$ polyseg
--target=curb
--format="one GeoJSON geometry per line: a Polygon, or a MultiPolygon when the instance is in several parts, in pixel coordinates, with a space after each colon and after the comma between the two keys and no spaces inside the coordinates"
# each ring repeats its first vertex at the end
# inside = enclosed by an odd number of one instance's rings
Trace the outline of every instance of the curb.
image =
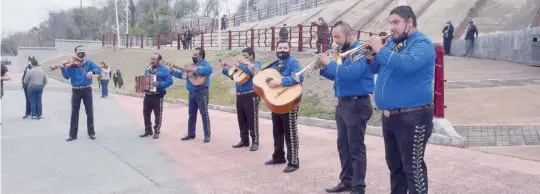
{"type": "MultiPolygon", "coordinates": [[[[466,144],[465,140],[451,127],[445,126],[441,127],[440,128],[438,124],[434,124],[432,135],[428,141],[430,143],[438,145],[443,145],[463,148],[466,144]]],[[[297,123],[309,126],[331,129],[337,129],[335,121],[315,118],[298,116],[298,120],[297,123]]],[[[208,106],[209,109],[232,113],[236,113],[236,109],[232,107],[222,106],[210,104],[208,106]]],[[[366,126],[366,134],[371,135],[378,136],[382,137],[382,127],[370,126],[366,126]]],[[[120,95],[140,98],[144,98],[144,94],[136,93],[132,92],[118,91],[110,90],[109,93],[120,95]]],[[[188,105],[188,101],[180,99],[175,99],[165,98],[163,102],[174,104],[188,105]]],[[[266,119],[271,119],[271,113],[269,112],[260,111],[258,117],[266,119]]],[[[70,83],[69,81],[50,76],[47,77],[65,83],[70,83]]],[[[100,91],[99,89],[93,88],[94,91],[100,91]]]]}

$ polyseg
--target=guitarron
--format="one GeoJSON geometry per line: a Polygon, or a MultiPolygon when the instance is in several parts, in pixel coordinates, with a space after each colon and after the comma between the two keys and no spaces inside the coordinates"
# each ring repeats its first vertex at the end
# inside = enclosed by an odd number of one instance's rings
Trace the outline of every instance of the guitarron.
{"type": "Polygon", "coordinates": [[[182,79],[186,79],[189,80],[190,83],[196,86],[200,86],[204,84],[206,82],[207,78],[206,76],[199,75],[195,72],[187,71],[187,69],[173,64],[168,62],[163,62],[168,65],[168,66],[181,71],[183,72],[182,77],[182,79]]]}
{"type": "Polygon", "coordinates": [[[273,68],[266,68],[255,75],[253,79],[254,89],[258,96],[260,96],[264,103],[266,107],[270,110],[275,113],[282,114],[289,112],[297,108],[301,101],[302,92],[302,88],[301,84],[297,84],[290,87],[286,87],[280,86],[273,88],[270,87],[269,84],[272,80],[281,79],[284,77],[275,69],[273,68]]]}

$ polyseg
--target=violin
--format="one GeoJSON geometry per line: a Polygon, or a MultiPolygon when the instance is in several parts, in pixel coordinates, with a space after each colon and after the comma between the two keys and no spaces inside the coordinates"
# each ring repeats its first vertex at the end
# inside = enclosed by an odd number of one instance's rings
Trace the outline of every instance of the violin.
{"type": "Polygon", "coordinates": [[[73,56],[71,60],[69,61],[62,62],[62,64],[58,65],[53,65],[49,67],[51,72],[61,67],[68,67],[66,66],[79,67],[81,65],[82,61],[82,59],[77,56],[73,56]]]}

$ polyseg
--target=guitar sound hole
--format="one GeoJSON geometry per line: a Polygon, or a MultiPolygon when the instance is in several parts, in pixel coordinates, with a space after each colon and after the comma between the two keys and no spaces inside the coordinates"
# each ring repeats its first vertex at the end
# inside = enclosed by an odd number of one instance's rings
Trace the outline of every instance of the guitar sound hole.
{"type": "Polygon", "coordinates": [[[268,84],[274,79],[271,78],[267,78],[266,81],[267,85],[268,84]]]}

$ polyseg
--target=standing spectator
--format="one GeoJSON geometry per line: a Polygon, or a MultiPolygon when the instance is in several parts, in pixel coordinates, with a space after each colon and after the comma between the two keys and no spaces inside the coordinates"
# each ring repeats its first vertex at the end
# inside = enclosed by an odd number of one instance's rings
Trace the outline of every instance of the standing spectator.
{"type": "Polygon", "coordinates": [[[5,64],[1,64],[1,93],[0,100],[3,96],[4,92],[3,81],[7,81],[11,80],[11,76],[7,67],[5,64]]]}
{"type": "Polygon", "coordinates": [[[329,39],[328,37],[330,36],[327,24],[325,22],[322,17],[319,17],[317,23],[317,39],[316,43],[317,47],[317,52],[315,53],[321,53],[324,39],[327,39],[326,44],[329,44],[329,39]]]}
{"type": "Polygon", "coordinates": [[[33,60],[31,63],[33,67],[29,70],[24,78],[23,83],[28,85],[28,94],[30,102],[31,112],[31,118],[39,120],[42,119],[42,98],[43,90],[47,82],[47,78],[45,73],[43,69],[38,65],[37,61],[33,60]]]}
{"type": "Polygon", "coordinates": [[[288,39],[288,31],[285,23],[284,25],[283,23],[283,27],[280,29],[279,34],[280,40],[284,40],[288,41],[289,37],[288,39]]]}
{"type": "Polygon", "coordinates": [[[108,97],[108,85],[110,77],[110,73],[111,71],[109,67],[102,61],[101,64],[101,78],[100,82],[102,94],[101,98],[105,98],[108,97]]]}
{"type": "Polygon", "coordinates": [[[476,37],[477,39],[478,35],[478,31],[476,26],[474,25],[473,21],[470,21],[470,24],[467,30],[466,37],[465,36],[466,44],[465,53],[463,56],[463,57],[467,57],[474,47],[474,42],[476,37]]]}
{"type": "Polygon", "coordinates": [[[25,119],[32,115],[31,114],[30,102],[28,96],[28,85],[24,83],[24,78],[26,77],[27,73],[32,67],[32,61],[35,60],[33,56],[29,57],[28,56],[28,61],[30,62],[24,70],[23,75],[21,80],[25,96],[26,104],[25,110],[25,114],[23,117],[23,119],[25,119]]]}
{"type": "Polygon", "coordinates": [[[193,39],[193,35],[190,29],[188,27],[187,34],[187,45],[189,50],[193,49],[192,48],[193,39]]]}
{"type": "Polygon", "coordinates": [[[188,46],[187,45],[187,31],[184,27],[183,31],[181,39],[182,38],[181,42],[182,40],[183,49],[186,50],[187,50],[188,46]]]}
{"type": "Polygon", "coordinates": [[[454,27],[451,22],[452,21],[448,21],[442,32],[443,34],[443,38],[444,50],[446,55],[450,55],[451,51],[451,46],[452,40],[454,37],[454,27]]]}
{"type": "Polygon", "coordinates": [[[112,77],[115,89],[117,86],[118,88],[118,81],[117,72],[115,71],[111,71],[113,72],[112,77]]]}
{"type": "Polygon", "coordinates": [[[222,22],[221,26],[221,30],[223,30],[227,29],[228,19],[226,15],[223,15],[221,19],[221,24],[222,22]]]}
{"type": "Polygon", "coordinates": [[[123,88],[123,80],[122,75],[120,70],[119,69],[115,72],[117,73],[115,74],[117,78],[118,84],[118,88],[121,89],[123,88]]]}

